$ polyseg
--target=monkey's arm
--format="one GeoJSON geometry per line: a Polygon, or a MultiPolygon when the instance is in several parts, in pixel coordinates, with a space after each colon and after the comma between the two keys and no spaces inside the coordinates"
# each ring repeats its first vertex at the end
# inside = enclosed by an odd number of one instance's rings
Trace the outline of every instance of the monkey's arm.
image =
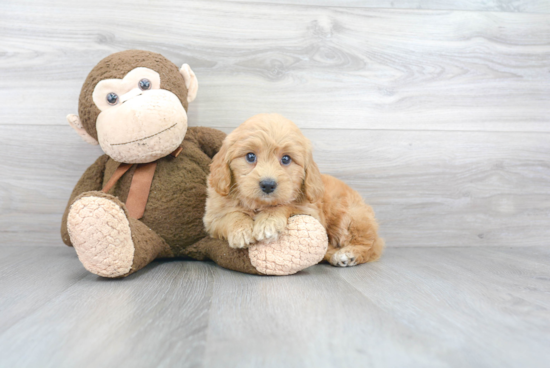
{"type": "Polygon", "coordinates": [[[77,183],[71,195],[62,218],[61,231],[62,240],[67,246],[72,246],[67,228],[67,219],[70,208],[75,198],[84,192],[93,191],[97,191],[102,189],[106,162],[110,158],[106,155],[102,155],[86,170],[77,183]]]}
{"type": "Polygon", "coordinates": [[[212,159],[221,147],[222,143],[226,136],[226,134],[218,130],[213,128],[203,127],[190,127],[187,132],[187,135],[191,137],[197,143],[201,150],[212,159]]]}

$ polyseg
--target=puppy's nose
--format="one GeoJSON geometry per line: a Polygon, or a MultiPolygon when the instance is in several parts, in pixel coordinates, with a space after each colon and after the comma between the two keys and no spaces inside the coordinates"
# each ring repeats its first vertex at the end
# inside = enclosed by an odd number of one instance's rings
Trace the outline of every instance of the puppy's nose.
{"type": "Polygon", "coordinates": [[[277,185],[277,183],[272,179],[265,179],[260,181],[260,186],[263,192],[267,194],[271,193],[276,189],[277,185]]]}

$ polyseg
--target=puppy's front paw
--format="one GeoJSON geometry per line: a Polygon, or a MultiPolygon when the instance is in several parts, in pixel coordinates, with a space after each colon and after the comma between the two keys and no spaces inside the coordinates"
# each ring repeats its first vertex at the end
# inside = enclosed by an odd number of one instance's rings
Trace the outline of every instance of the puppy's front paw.
{"type": "Polygon", "coordinates": [[[259,241],[266,239],[277,239],[279,233],[283,231],[286,228],[288,220],[286,217],[273,215],[266,215],[260,214],[255,218],[254,225],[253,235],[256,240],[259,241]]]}
{"type": "Polygon", "coordinates": [[[228,236],[228,242],[230,247],[235,248],[245,248],[254,243],[253,228],[253,223],[251,222],[249,223],[243,224],[235,228],[228,236]]]}
{"type": "Polygon", "coordinates": [[[354,254],[353,250],[345,249],[341,249],[334,253],[330,259],[331,265],[338,267],[349,267],[357,265],[357,259],[358,257],[354,254]]]}

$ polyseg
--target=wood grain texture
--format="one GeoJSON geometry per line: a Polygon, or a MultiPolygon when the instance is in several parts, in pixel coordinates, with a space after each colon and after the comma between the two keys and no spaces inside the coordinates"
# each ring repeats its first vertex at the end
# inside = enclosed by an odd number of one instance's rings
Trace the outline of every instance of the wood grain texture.
{"type": "Polygon", "coordinates": [[[196,262],[179,262],[153,263],[136,277],[132,276],[122,280],[103,279],[84,270],[71,248],[49,249],[45,252],[28,246],[28,254],[9,257],[15,259],[26,260],[31,263],[19,262],[11,268],[7,279],[2,279],[7,287],[7,293],[3,293],[2,313],[0,319],[0,367],[146,367],[199,366],[204,352],[209,308],[212,291],[212,265],[196,262]],[[63,274],[64,278],[56,277],[50,278],[50,268],[57,268],[56,273],[63,274]],[[36,305],[42,298],[42,294],[47,294],[50,301],[36,305]],[[60,267],[63,261],[70,258],[70,268],[60,267]],[[25,316],[17,321],[8,319],[15,314],[25,316]],[[78,267],[78,273],[70,270],[78,267]],[[26,308],[20,312],[20,305],[26,308]]]}
{"type": "Polygon", "coordinates": [[[197,101],[191,106],[190,119],[200,125],[219,127],[234,127],[258,112],[279,112],[309,128],[520,131],[549,131],[550,79],[550,15],[544,14],[372,9],[337,7],[280,5],[267,3],[192,1],[175,3],[171,0],[141,1],[19,1],[2,1],[1,48],[0,124],[64,125],[66,114],[76,112],[79,89],[88,72],[102,58],[121,49],[138,48],[160,52],[176,63],[188,62],[197,74],[201,86],[197,101]]]}
{"type": "Polygon", "coordinates": [[[0,312],[0,367],[207,367],[429,367],[546,367],[550,357],[547,347],[550,343],[550,255],[548,247],[511,248],[390,248],[379,262],[345,269],[320,264],[290,277],[259,277],[228,271],[209,263],[184,261],[156,262],[124,280],[106,280],[87,273],[80,265],[71,248],[0,247],[2,274],[0,312]],[[27,309],[25,317],[12,320],[22,305],[27,309]],[[9,270],[4,267],[12,260],[9,270]]]}
{"type": "Polygon", "coordinates": [[[415,333],[410,327],[395,320],[381,308],[331,271],[329,266],[316,266],[292,277],[275,278],[271,277],[253,278],[221,269],[217,270],[216,283],[211,307],[207,349],[205,356],[205,366],[210,367],[228,366],[233,367],[329,367],[376,366],[382,362],[389,367],[409,366],[414,367],[424,367],[433,362],[426,352],[426,347],[436,343],[436,339],[427,339],[415,333]]]}
{"type": "Polygon", "coordinates": [[[475,11],[508,12],[550,13],[550,2],[543,0],[461,0],[459,1],[451,0],[367,0],[285,0],[281,1],[273,0],[231,0],[234,1],[253,3],[261,3],[303,5],[368,8],[412,9],[435,10],[452,10],[475,11]]]}
{"type": "MultiPolygon", "coordinates": [[[[304,133],[314,144],[316,160],[322,172],[336,176],[355,188],[375,210],[388,246],[520,246],[549,245],[550,229],[550,135],[537,133],[460,132],[329,130],[305,129],[304,133]]],[[[67,126],[35,126],[31,132],[23,126],[0,126],[0,157],[8,158],[0,163],[0,171],[6,174],[0,177],[0,244],[22,244],[61,245],[59,230],[61,217],[73,187],[82,173],[101,153],[99,148],[87,145],[67,126]]]]}
{"type": "Polygon", "coordinates": [[[463,367],[512,367],[523,366],[544,367],[550,357],[547,347],[550,342],[550,299],[547,294],[550,289],[547,276],[550,269],[549,264],[536,266],[519,252],[510,257],[506,248],[493,249],[435,248],[404,248],[396,251],[389,251],[383,261],[372,265],[366,282],[366,270],[358,268],[330,270],[346,280],[375,304],[420,335],[437,339],[430,352],[438,357],[441,352],[446,356],[452,356],[452,366],[463,367]],[[465,345],[480,347],[467,354],[462,354],[465,345]],[[399,284],[400,293],[395,291],[395,284],[399,284]],[[520,325],[529,325],[525,331],[520,325]]]}
{"type": "Polygon", "coordinates": [[[0,334],[46,305],[59,294],[70,288],[76,283],[90,274],[81,265],[73,249],[68,250],[61,247],[50,248],[46,251],[41,251],[32,246],[22,247],[7,246],[3,242],[0,252],[0,312],[0,334]],[[39,280],[47,280],[48,288],[43,285],[39,280]],[[44,272],[42,276],[36,273],[39,271],[44,272]]]}

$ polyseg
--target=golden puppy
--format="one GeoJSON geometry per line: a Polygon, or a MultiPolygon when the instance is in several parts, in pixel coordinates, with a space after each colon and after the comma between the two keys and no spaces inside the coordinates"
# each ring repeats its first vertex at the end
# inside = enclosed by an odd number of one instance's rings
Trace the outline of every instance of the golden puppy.
{"type": "Polygon", "coordinates": [[[243,248],[263,239],[275,238],[286,227],[288,218],[293,215],[302,214],[311,215],[320,221],[327,230],[329,245],[325,260],[335,266],[351,266],[379,259],[385,242],[377,234],[378,226],[371,208],[365,204],[360,195],[340,180],[327,175],[321,175],[313,159],[311,145],[295,124],[278,114],[259,114],[246,121],[226,137],[220,150],[213,160],[208,181],[208,196],[204,221],[207,231],[214,237],[227,239],[231,247],[243,248]]]}

